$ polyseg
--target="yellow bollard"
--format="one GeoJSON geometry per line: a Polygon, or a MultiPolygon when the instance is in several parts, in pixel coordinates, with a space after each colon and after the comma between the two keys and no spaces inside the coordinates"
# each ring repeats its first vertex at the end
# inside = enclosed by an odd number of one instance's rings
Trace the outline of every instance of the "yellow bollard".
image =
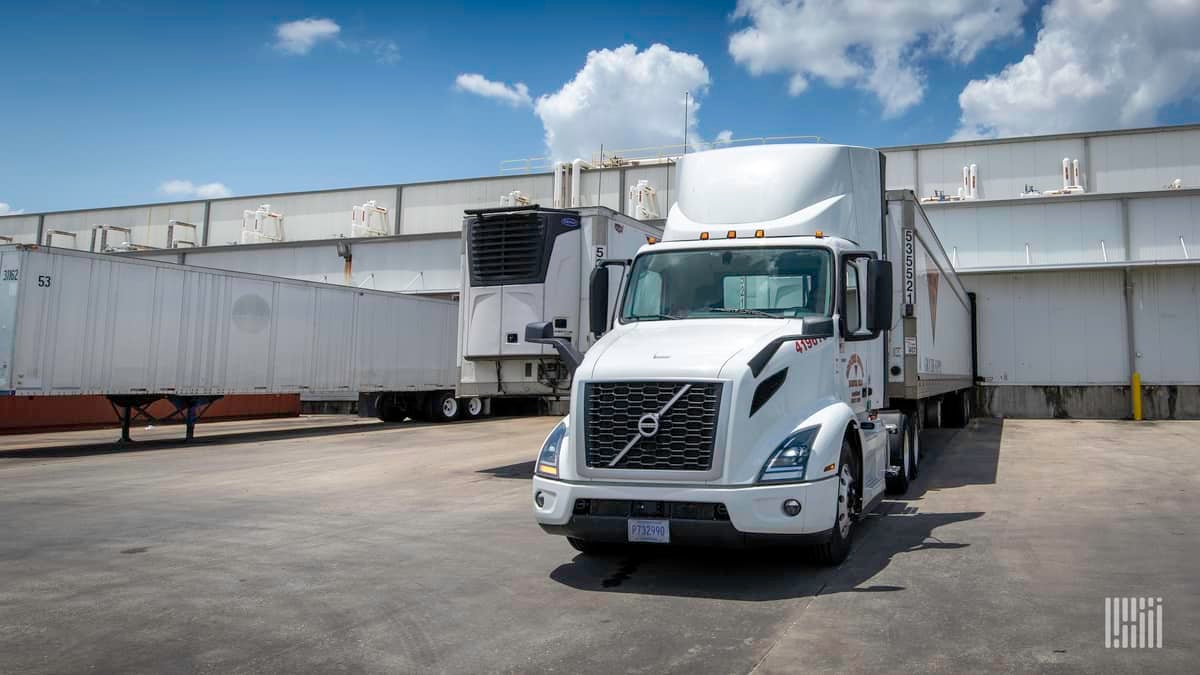
{"type": "Polygon", "coordinates": [[[1134,421],[1140,421],[1143,419],[1142,406],[1142,399],[1141,380],[1140,373],[1134,372],[1131,378],[1132,412],[1134,421]]]}

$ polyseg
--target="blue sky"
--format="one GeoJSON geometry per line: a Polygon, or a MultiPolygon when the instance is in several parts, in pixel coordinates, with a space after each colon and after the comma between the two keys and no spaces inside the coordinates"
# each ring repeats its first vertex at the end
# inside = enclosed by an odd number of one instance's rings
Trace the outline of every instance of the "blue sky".
{"type": "MultiPolygon", "coordinates": [[[[915,20],[913,42],[882,31],[909,17],[880,18],[890,24],[867,26],[853,17],[799,14],[798,5],[756,0],[759,11],[734,18],[735,1],[686,5],[662,2],[552,3],[309,3],[6,3],[0,10],[0,92],[0,202],[26,212],[179,199],[188,187],[164,193],[164,182],[219,183],[234,195],[497,174],[500,160],[546,154],[539,96],[554,94],[579,75],[591,51],[631,44],[640,52],[657,43],[700,60],[708,85],[698,87],[695,133],[708,140],[727,129],[736,137],[814,133],[836,142],[879,146],[942,141],[956,134],[1033,133],[1155,123],[1188,123],[1200,119],[1195,72],[1153,91],[1149,110],[1105,111],[1040,128],[1045,111],[1004,112],[1037,105],[1013,98],[1026,87],[1018,74],[971,89],[970,130],[959,97],[974,79],[984,83],[1038,48],[1038,30],[1054,20],[1039,3],[1003,0],[1015,18],[1011,31],[972,27],[945,31],[929,18],[915,20]],[[279,25],[308,18],[325,19],[338,31],[290,52],[280,46],[279,25]],[[846,37],[841,60],[824,63],[822,51],[796,56],[788,41],[809,31],[867,37],[846,37]],[[456,76],[472,73],[509,88],[525,84],[529,102],[514,104],[455,88],[456,76]],[[898,112],[886,110],[888,80],[916,73],[924,94],[898,112]],[[762,52],[731,54],[731,34],[757,27],[762,52]],[[889,55],[869,51],[881,40],[897,40],[901,69],[894,72],[875,66],[889,55]],[[867,64],[858,77],[824,77],[819,73],[847,65],[867,64]],[[766,12],[774,7],[795,21],[781,28],[766,12]],[[789,81],[800,72],[808,88],[789,95],[789,81]],[[953,43],[966,30],[970,48],[953,43]]],[[[655,136],[626,135],[622,127],[682,118],[682,92],[651,93],[677,82],[667,72],[663,85],[613,93],[650,106],[636,117],[599,124],[587,115],[555,122],[591,144],[587,129],[607,129],[594,145],[655,136]]],[[[1104,96],[1121,96],[1123,83],[1109,77],[1118,66],[1133,70],[1137,63],[1101,62],[1095,97],[1082,102],[1109,109],[1104,96]]],[[[1147,59],[1163,49],[1195,50],[1184,35],[1174,47],[1168,38],[1146,41],[1147,59]]],[[[1067,41],[1086,41],[1075,26],[1052,26],[1067,41]]],[[[1152,35],[1180,18],[1165,16],[1136,35],[1152,35]]],[[[1070,97],[1075,87],[1046,82],[1050,95],[1070,97]]],[[[1097,30],[1111,31],[1121,17],[1097,18],[1097,30]]],[[[1054,0],[1064,13],[1081,0],[1054,0]]],[[[972,9],[949,18],[970,23],[972,9]]]]}

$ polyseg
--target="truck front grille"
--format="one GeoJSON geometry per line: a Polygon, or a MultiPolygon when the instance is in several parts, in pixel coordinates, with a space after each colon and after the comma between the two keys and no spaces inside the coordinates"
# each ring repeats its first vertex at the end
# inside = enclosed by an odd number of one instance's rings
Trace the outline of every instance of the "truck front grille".
{"type": "Polygon", "coordinates": [[[513,213],[479,217],[469,222],[468,239],[471,281],[472,285],[481,286],[522,283],[535,283],[540,280],[546,235],[544,218],[534,213],[513,213]]]}
{"type": "Polygon", "coordinates": [[[712,468],[722,384],[709,382],[594,382],[585,384],[585,417],[584,424],[586,465],[590,468],[654,470],[706,471],[712,468]],[[664,412],[663,408],[678,395],[678,399],[664,412]],[[685,385],[688,389],[679,395],[685,385]]]}

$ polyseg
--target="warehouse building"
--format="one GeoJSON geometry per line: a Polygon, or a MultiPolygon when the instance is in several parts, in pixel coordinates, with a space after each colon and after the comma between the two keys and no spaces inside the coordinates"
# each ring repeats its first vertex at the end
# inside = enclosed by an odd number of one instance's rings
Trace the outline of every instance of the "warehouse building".
{"type": "MultiPolygon", "coordinates": [[[[1132,384],[1138,382],[1146,418],[1200,418],[1200,147],[1200,124],[885,148],[888,188],[915,190],[959,274],[978,297],[978,367],[981,407],[991,415],[1126,418],[1135,414],[1132,384]]],[[[292,193],[0,217],[0,242],[40,243],[86,250],[126,251],[205,266],[410,293],[452,297],[461,286],[461,227],[463,210],[512,203],[606,207],[643,219],[660,219],[674,200],[675,164],[669,153],[590,158],[588,162],[555,166],[542,161],[514,162],[500,175],[482,178],[292,193]]]]}

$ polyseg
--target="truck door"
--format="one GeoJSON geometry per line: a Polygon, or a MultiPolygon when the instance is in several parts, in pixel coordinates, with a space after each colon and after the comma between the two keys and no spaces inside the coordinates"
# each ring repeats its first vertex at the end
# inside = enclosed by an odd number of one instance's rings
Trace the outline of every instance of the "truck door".
{"type": "MultiPolygon", "coordinates": [[[[869,253],[848,253],[843,256],[841,268],[841,338],[839,342],[839,368],[844,399],[850,406],[859,422],[864,441],[863,496],[868,499],[882,489],[887,463],[887,436],[882,424],[871,424],[871,412],[882,407],[887,374],[882,371],[883,365],[884,333],[869,329],[868,311],[874,299],[869,297],[868,264],[875,256],[869,253]]],[[[879,300],[891,303],[891,297],[879,300]]]]}

